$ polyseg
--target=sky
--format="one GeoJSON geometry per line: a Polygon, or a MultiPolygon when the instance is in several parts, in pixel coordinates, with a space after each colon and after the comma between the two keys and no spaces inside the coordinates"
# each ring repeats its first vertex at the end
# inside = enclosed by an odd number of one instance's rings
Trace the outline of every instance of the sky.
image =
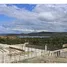
{"type": "Polygon", "coordinates": [[[67,32],[67,4],[0,4],[0,34],[9,33],[23,33],[38,32],[44,31],[47,32],[67,32]]]}

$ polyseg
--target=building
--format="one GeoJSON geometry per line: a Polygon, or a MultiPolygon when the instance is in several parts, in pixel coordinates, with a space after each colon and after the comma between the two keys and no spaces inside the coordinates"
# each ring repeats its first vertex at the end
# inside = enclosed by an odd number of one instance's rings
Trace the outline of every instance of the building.
{"type": "Polygon", "coordinates": [[[66,48],[67,46],[67,44],[63,44],[63,48],[66,48]]]}

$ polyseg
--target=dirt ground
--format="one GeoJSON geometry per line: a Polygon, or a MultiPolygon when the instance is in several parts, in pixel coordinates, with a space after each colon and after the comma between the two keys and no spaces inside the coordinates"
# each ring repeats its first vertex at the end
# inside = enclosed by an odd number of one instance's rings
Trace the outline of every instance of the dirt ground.
{"type": "Polygon", "coordinates": [[[49,57],[42,56],[38,56],[40,57],[29,58],[31,59],[26,59],[22,61],[18,62],[21,63],[67,63],[67,58],[55,57],[51,57],[47,56],[49,57]]]}

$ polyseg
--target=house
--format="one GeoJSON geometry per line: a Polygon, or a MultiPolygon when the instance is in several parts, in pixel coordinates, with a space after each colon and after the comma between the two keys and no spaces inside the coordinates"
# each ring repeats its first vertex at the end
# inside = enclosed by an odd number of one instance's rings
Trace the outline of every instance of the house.
{"type": "Polygon", "coordinates": [[[66,48],[67,46],[67,44],[63,44],[63,48],[66,48]]]}

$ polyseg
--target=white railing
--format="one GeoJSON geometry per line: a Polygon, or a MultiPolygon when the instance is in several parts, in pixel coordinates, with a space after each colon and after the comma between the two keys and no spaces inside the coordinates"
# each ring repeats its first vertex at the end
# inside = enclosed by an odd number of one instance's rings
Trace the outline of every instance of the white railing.
{"type": "Polygon", "coordinates": [[[26,59],[32,58],[37,56],[41,56],[45,54],[46,54],[45,51],[46,50],[34,49],[30,49],[32,48],[28,49],[29,50],[24,53],[21,52],[20,54],[16,55],[9,53],[4,52],[0,52],[0,63],[11,63],[14,62],[12,63],[16,62],[16,63],[20,61],[22,61],[26,59]]]}

